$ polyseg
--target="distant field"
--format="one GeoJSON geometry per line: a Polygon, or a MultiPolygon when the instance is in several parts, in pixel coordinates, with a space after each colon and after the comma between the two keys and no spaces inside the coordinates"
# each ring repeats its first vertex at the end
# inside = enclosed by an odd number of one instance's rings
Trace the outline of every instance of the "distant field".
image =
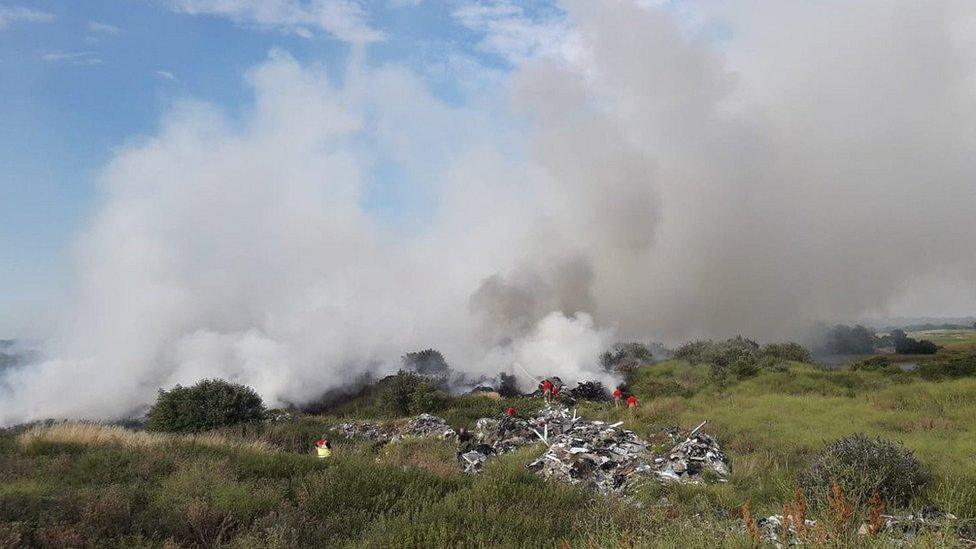
{"type": "Polygon", "coordinates": [[[951,330],[928,330],[908,333],[909,337],[917,339],[926,339],[949,349],[960,350],[976,350],[976,330],[972,329],[955,329],[951,330]]]}

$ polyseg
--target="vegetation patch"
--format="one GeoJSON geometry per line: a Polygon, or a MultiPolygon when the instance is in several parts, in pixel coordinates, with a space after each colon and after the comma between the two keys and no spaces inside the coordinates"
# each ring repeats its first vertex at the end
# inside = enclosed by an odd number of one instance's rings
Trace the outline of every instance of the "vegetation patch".
{"type": "Polygon", "coordinates": [[[831,497],[836,497],[837,485],[855,506],[865,506],[875,490],[885,503],[891,506],[904,507],[921,492],[931,478],[929,470],[908,450],[899,444],[880,438],[871,438],[863,434],[857,433],[832,442],[819,452],[808,469],[801,475],[801,483],[814,503],[823,505],[828,503],[831,497]]]}

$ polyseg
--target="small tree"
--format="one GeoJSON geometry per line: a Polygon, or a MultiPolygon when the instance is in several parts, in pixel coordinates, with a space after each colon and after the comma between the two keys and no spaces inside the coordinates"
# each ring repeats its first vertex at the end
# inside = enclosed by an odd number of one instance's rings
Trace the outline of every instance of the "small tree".
{"type": "Polygon", "coordinates": [[[261,419],[265,410],[260,396],[250,387],[217,379],[205,379],[190,387],[176,386],[168,391],[160,390],[156,403],[151,407],[147,415],[147,429],[154,431],[183,432],[200,432],[223,426],[261,419]]]}

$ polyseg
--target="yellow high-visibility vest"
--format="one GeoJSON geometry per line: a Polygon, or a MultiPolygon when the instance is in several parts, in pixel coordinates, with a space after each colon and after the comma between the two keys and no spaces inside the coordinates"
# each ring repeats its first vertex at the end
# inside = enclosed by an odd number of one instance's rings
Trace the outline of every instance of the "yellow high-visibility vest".
{"type": "Polygon", "coordinates": [[[331,451],[327,446],[317,447],[317,457],[321,459],[331,457],[331,451]]]}

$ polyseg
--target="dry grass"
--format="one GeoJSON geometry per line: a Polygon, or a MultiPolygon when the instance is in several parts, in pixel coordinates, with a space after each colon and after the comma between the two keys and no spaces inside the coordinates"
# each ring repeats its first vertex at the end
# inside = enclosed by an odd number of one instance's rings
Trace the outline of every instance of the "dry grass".
{"type": "Polygon", "coordinates": [[[137,431],[118,426],[111,426],[94,423],[80,423],[69,422],[45,426],[35,426],[18,436],[18,443],[25,447],[41,443],[66,444],[75,444],[88,446],[103,445],[116,445],[128,448],[141,449],[177,444],[196,445],[211,448],[222,448],[241,449],[262,452],[274,452],[274,448],[265,442],[233,440],[216,434],[186,435],[137,431]]]}

